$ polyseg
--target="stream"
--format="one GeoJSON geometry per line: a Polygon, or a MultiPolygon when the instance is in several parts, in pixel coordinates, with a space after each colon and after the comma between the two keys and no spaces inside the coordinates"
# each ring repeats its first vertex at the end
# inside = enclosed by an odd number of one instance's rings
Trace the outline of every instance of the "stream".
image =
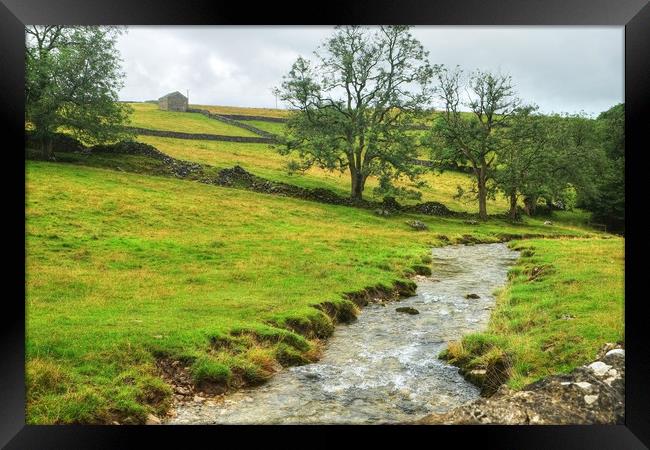
{"type": "Polygon", "coordinates": [[[338,423],[353,424],[398,423],[416,420],[430,413],[442,413],[478,398],[479,390],[460,375],[458,369],[439,360],[437,356],[449,340],[457,340],[465,334],[485,329],[495,301],[493,292],[505,284],[508,269],[520,255],[502,243],[465,246],[457,245],[432,249],[432,276],[417,278],[418,288],[415,296],[383,305],[371,304],[364,308],[357,321],[348,325],[338,325],[334,334],[328,341],[321,359],[316,363],[284,369],[263,386],[242,390],[226,396],[221,402],[186,403],[176,405],[170,424],[251,424],[338,423]],[[407,306],[417,309],[420,314],[412,315],[396,312],[395,308],[407,306]],[[466,294],[477,294],[479,298],[466,298],[466,294]]]}

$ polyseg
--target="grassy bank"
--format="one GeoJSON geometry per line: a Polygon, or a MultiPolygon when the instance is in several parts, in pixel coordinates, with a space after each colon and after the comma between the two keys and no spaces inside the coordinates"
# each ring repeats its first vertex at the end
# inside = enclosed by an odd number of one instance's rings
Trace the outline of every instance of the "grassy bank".
{"type": "Polygon", "coordinates": [[[460,342],[450,343],[448,351],[441,355],[465,370],[484,369],[499,361],[507,361],[510,365],[508,385],[516,389],[551,374],[566,373],[578,366],[593,360],[604,343],[624,341],[624,239],[613,237],[609,239],[538,239],[512,242],[513,247],[522,251],[522,257],[516,266],[511,269],[509,286],[500,294],[487,332],[468,335],[460,342]]]}
{"type": "Polygon", "coordinates": [[[515,226],[497,220],[471,227],[458,220],[429,217],[416,217],[428,224],[432,232],[413,232],[404,222],[407,216],[379,217],[368,211],[211,186],[188,181],[57,163],[28,162],[26,210],[27,224],[27,417],[29,423],[103,423],[115,420],[125,423],[139,423],[151,412],[159,414],[168,408],[172,391],[160,378],[155,364],[156,358],[178,359],[188,365],[194,382],[231,387],[265,380],[281,365],[299,364],[315,357],[314,338],[325,336],[332,330],[332,319],[314,306],[325,301],[345,315],[355,310],[344,294],[371,286],[391,287],[394,281],[412,273],[411,267],[427,261],[428,248],[470,234],[481,240],[494,241],[500,233],[581,234],[576,228],[546,227],[538,223],[515,226]]]}

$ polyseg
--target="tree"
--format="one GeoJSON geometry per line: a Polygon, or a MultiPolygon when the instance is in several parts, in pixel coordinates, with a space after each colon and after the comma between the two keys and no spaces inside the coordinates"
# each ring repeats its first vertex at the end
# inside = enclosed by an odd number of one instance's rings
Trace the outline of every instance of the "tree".
{"type": "Polygon", "coordinates": [[[534,192],[525,197],[525,202],[533,214],[538,199],[544,199],[548,205],[558,201],[564,201],[568,186],[572,186],[581,193],[586,194],[593,192],[600,165],[603,158],[603,154],[595,132],[595,121],[582,113],[576,114],[554,114],[546,117],[549,148],[550,167],[541,192],[534,192]]]}
{"type": "Polygon", "coordinates": [[[559,114],[545,115],[537,114],[535,107],[526,107],[518,109],[512,117],[508,128],[504,130],[505,144],[498,153],[498,166],[495,178],[498,187],[510,200],[510,217],[515,218],[518,198],[523,196],[524,210],[529,215],[534,215],[539,201],[544,200],[549,207],[555,207],[560,203],[564,205],[573,204],[576,190],[582,193],[592,192],[602,152],[598,146],[594,128],[594,121],[582,114],[559,114]]]}
{"type": "Polygon", "coordinates": [[[598,176],[594,178],[594,190],[581,194],[581,205],[593,213],[592,217],[595,221],[605,224],[610,231],[623,232],[625,223],[625,119],[624,104],[618,104],[598,116],[595,126],[597,141],[601,143],[602,157],[598,166],[598,176]]]}
{"type": "Polygon", "coordinates": [[[351,199],[361,201],[366,181],[371,176],[378,176],[386,189],[391,181],[404,176],[414,180],[422,168],[413,163],[417,151],[413,134],[409,132],[415,116],[430,99],[431,94],[428,87],[434,72],[427,59],[428,54],[405,26],[386,26],[373,30],[356,26],[336,27],[334,34],[315,52],[316,62],[312,63],[301,57],[297,59],[276,92],[279,97],[290,105],[294,112],[288,120],[285,144],[280,151],[285,154],[297,152],[303,169],[314,166],[333,171],[349,171],[351,179],[351,199]]]}
{"type": "Polygon", "coordinates": [[[463,76],[463,72],[458,68],[451,70],[444,68],[437,72],[439,84],[437,93],[444,106],[444,110],[437,114],[433,130],[434,140],[441,144],[433,146],[432,156],[442,164],[470,164],[475,178],[480,219],[487,219],[488,182],[494,178],[498,152],[504,144],[502,130],[508,125],[520,102],[516,95],[510,76],[481,71],[474,72],[467,78],[463,76]],[[470,113],[460,111],[463,106],[468,109],[470,113]],[[466,92],[466,99],[461,98],[462,92],[466,92]]]}
{"type": "Polygon", "coordinates": [[[530,105],[518,109],[512,117],[510,125],[505,131],[506,143],[498,150],[498,165],[495,175],[495,181],[498,187],[509,200],[509,218],[513,221],[517,216],[517,205],[519,197],[523,195],[527,198],[538,197],[544,190],[544,186],[548,182],[553,160],[550,145],[549,124],[547,118],[536,113],[538,107],[530,105]]]}
{"type": "Polygon", "coordinates": [[[105,142],[119,138],[126,133],[122,125],[129,115],[129,107],[117,102],[119,90],[124,76],[121,72],[119,54],[116,48],[116,40],[121,30],[115,27],[81,26],[70,27],[54,25],[55,26],[26,26],[26,123],[34,128],[34,134],[40,142],[44,158],[53,158],[52,137],[57,131],[64,130],[80,140],[91,143],[105,142]]]}

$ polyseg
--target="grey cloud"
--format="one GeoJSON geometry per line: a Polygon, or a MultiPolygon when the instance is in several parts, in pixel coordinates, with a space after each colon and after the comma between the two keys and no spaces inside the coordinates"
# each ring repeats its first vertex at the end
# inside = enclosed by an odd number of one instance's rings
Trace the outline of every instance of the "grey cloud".
{"type": "MultiPolygon", "coordinates": [[[[120,39],[119,45],[127,78],[119,98],[126,100],[141,100],[154,99],[170,91],[189,89],[191,103],[246,106],[273,107],[276,101],[270,89],[279,84],[298,55],[309,56],[331,32],[332,27],[300,27],[292,26],[240,27],[171,26],[167,27],[131,27],[120,39]]],[[[623,100],[623,27],[415,27],[412,32],[430,52],[431,61],[452,66],[457,65],[468,71],[478,68],[504,71],[512,75],[522,98],[536,103],[546,112],[557,111],[598,113],[623,100]]]]}

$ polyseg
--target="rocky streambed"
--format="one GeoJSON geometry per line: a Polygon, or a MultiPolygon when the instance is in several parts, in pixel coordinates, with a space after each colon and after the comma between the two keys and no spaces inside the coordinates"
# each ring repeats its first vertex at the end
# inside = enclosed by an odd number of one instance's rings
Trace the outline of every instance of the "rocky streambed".
{"type": "Polygon", "coordinates": [[[339,326],[327,345],[319,362],[284,370],[263,386],[244,390],[216,399],[191,401],[176,404],[168,424],[253,424],[336,423],[359,424],[410,422],[431,414],[441,414],[478,399],[480,390],[460,376],[458,369],[436,358],[448,341],[459,339],[462,335],[483,329],[487,324],[494,301],[493,291],[505,284],[508,268],[518,257],[518,253],[501,243],[436,248],[432,250],[433,272],[430,277],[419,277],[416,295],[398,302],[369,304],[355,323],[339,326]]]}
{"type": "Polygon", "coordinates": [[[606,344],[597,360],[578,368],[567,374],[553,375],[529,385],[518,391],[512,391],[504,385],[491,398],[482,398],[443,414],[431,414],[416,422],[422,424],[468,424],[549,425],[608,424],[623,424],[625,415],[625,384],[625,351],[619,344],[606,344]]]}

